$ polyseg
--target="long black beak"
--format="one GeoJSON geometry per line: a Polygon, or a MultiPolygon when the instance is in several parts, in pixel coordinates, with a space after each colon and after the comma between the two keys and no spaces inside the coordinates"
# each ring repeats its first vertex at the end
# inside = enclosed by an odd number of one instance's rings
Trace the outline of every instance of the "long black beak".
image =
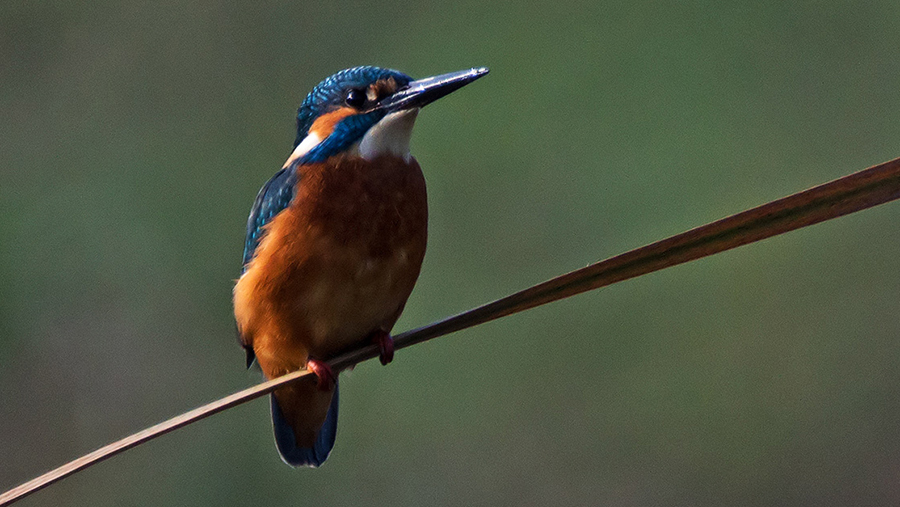
{"type": "Polygon", "coordinates": [[[485,75],[489,72],[489,68],[481,67],[431,77],[411,82],[406,86],[379,102],[375,109],[381,109],[391,112],[416,108],[420,108],[460,88],[485,75]]]}

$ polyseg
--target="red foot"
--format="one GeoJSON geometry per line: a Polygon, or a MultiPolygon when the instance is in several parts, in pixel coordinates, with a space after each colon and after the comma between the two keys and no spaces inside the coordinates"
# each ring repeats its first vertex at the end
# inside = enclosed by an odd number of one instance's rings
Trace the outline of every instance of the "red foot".
{"type": "Polygon", "coordinates": [[[382,365],[386,365],[393,360],[394,352],[394,345],[393,340],[389,333],[382,330],[380,330],[373,333],[371,341],[379,347],[379,358],[382,365]]]}
{"type": "Polygon", "coordinates": [[[318,378],[317,386],[319,390],[326,391],[331,391],[336,383],[336,377],[332,369],[327,363],[314,359],[309,359],[306,366],[307,369],[315,374],[318,378]]]}

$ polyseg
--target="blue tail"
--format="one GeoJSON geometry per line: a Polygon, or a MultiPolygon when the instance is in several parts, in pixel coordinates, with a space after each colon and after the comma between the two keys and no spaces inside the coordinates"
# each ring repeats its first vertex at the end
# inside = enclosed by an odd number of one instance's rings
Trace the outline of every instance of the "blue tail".
{"type": "Polygon", "coordinates": [[[338,388],[336,384],[325,421],[316,435],[316,442],[312,448],[298,447],[293,429],[287,422],[278,404],[274,395],[270,395],[272,417],[277,448],[284,462],[295,467],[305,466],[314,468],[322,465],[328,457],[334,445],[336,436],[338,413],[338,388]]]}

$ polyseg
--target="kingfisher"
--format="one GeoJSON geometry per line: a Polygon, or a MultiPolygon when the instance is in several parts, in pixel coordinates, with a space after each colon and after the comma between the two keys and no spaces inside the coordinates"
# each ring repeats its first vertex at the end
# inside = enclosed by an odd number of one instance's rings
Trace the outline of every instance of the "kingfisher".
{"type": "Polygon", "coordinates": [[[382,365],[393,359],[394,349],[390,331],[399,317],[419,275],[426,248],[428,218],[425,180],[418,162],[410,155],[409,146],[413,125],[421,108],[487,74],[488,68],[476,68],[416,80],[396,70],[363,65],[338,72],[316,85],[298,108],[295,147],[283,166],[260,190],[249,215],[241,275],[234,288],[234,312],[248,368],[256,361],[268,380],[305,367],[316,375],[278,389],[269,397],[276,444],[282,460],[292,466],[318,467],[327,459],[335,443],[338,412],[338,378],[326,361],[344,351],[375,342],[382,365]]]}

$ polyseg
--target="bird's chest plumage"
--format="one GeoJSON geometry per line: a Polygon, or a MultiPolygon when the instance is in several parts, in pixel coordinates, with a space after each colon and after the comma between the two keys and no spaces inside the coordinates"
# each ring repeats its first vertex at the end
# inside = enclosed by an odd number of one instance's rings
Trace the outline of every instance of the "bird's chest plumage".
{"type": "Polygon", "coordinates": [[[308,357],[328,357],[366,338],[369,333],[379,329],[389,331],[398,317],[418,275],[424,255],[427,232],[427,207],[424,179],[416,161],[386,156],[371,161],[348,157],[303,167],[293,203],[270,222],[253,260],[235,288],[236,316],[243,335],[250,340],[266,373],[276,374],[303,366],[308,357]]]}

